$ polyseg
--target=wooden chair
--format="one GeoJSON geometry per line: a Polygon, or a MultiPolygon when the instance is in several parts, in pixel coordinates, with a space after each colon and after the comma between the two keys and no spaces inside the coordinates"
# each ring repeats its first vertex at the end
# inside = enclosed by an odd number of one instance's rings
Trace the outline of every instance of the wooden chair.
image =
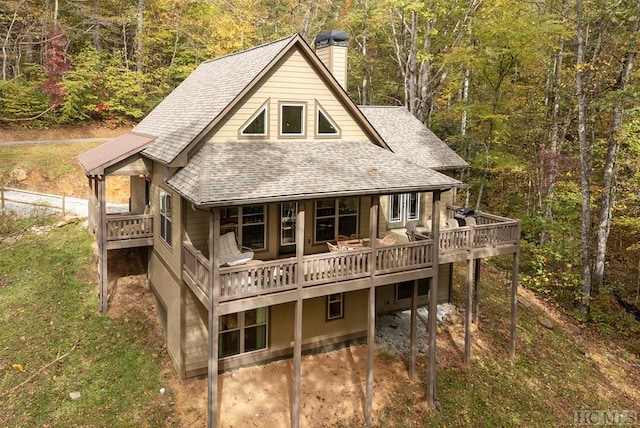
{"type": "Polygon", "coordinates": [[[336,252],[340,251],[340,248],[336,245],[332,244],[331,242],[327,242],[327,246],[329,251],[332,252],[336,252]]]}

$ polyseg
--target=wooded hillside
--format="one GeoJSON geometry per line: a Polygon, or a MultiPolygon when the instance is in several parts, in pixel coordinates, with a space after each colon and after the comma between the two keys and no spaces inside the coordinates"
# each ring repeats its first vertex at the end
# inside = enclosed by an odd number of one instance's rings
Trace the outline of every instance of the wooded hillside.
{"type": "Polygon", "coordinates": [[[90,0],[0,0],[1,75],[0,80],[0,126],[50,127],[98,120],[111,125],[136,123],[202,61],[299,32],[311,43],[319,31],[342,28],[350,35],[349,65],[350,69],[349,93],[357,103],[404,105],[471,163],[472,168],[461,177],[471,187],[460,195],[462,204],[523,219],[523,284],[571,308],[580,308],[594,320],[614,321],[624,333],[635,334],[639,325],[615,303],[609,291],[616,288],[624,301],[637,305],[640,282],[639,205],[640,117],[637,54],[640,37],[640,3],[636,0],[547,0],[524,2],[517,0],[337,0],[333,1],[243,0],[90,0]]]}

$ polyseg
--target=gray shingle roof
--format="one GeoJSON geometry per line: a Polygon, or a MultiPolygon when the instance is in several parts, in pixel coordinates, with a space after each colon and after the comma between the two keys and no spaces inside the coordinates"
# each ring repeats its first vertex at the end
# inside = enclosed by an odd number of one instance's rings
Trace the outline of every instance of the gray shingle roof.
{"type": "Polygon", "coordinates": [[[467,162],[463,159],[423,124],[404,107],[358,106],[365,116],[393,151],[399,155],[404,157],[421,166],[440,170],[464,168],[468,167],[467,162]]]}
{"type": "Polygon", "coordinates": [[[171,162],[185,148],[237,97],[284,48],[296,35],[285,38],[251,49],[203,63],[198,67],[149,114],[134,128],[135,132],[157,136],[154,143],[143,151],[146,156],[167,163],[171,162]]]}
{"type": "Polygon", "coordinates": [[[462,186],[460,182],[430,169],[419,166],[367,141],[329,141],[325,140],[311,141],[293,141],[207,142],[190,160],[189,165],[179,170],[167,183],[197,205],[218,206],[288,200],[370,194],[384,194],[434,190],[462,186]]]}

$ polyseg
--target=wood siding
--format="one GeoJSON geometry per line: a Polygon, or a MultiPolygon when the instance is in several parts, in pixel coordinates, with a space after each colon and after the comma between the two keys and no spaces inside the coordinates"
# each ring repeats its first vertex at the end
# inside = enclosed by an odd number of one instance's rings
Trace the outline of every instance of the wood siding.
{"type": "Polygon", "coordinates": [[[162,260],[158,252],[151,251],[149,263],[149,284],[156,295],[161,301],[165,307],[167,312],[167,330],[166,334],[167,346],[167,350],[173,361],[177,371],[181,374],[183,363],[181,356],[181,330],[180,313],[181,309],[180,298],[180,286],[174,274],[170,272],[167,266],[162,260]]]}
{"type": "Polygon", "coordinates": [[[306,134],[303,138],[298,136],[290,138],[297,140],[315,138],[315,102],[318,102],[339,128],[341,132],[340,138],[349,140],[360,141],[368,139],[367,135],[343,104],[339,101],[332,90],[325,82],[318,73],[299,51],[295,50],[285,56],[245,98],[231,113],[228,118],[220,124],[213,131],[211,141],[233,141],[238,140],[240,130],[264,103],[268,101],[268,139],[279,139],[279,102],[306,103],[306,134]]]}

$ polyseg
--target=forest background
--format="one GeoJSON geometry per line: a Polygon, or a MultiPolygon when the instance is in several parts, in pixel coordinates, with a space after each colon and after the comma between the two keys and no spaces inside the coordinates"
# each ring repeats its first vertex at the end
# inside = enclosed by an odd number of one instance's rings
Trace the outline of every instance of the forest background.
{"type": "MultiPolygon", "coordinates": [[[[299,32],[311,45],[318,32],[341,28],[350,35],[348,92],[358,104],[404,105],[472,165],[460,178],[470,186],[459,195],[461,205],[522,219],[521,283],[600,328],[601,332],[625,339],[636,337],[640,326],[633,316],[640,295],[640,118],[638,70],[634,68],[640,39],[640,3],[636,0],[424,0],[0,0],[0,127],[47,128],[98,122],[111,127],[135,124],[190,73],[200,62],[299,32]]],[[[640,345],[633,340],[633,351],[640,352],[640,345]]]]}

